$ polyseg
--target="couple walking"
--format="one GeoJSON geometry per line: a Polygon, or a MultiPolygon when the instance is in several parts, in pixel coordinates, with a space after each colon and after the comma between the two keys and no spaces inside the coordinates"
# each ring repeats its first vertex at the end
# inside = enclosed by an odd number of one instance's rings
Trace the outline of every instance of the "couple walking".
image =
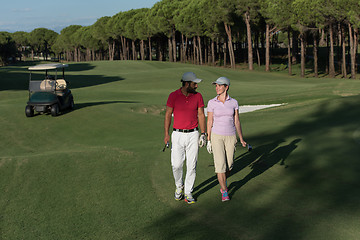
{"type": "Polygon", "coordinates": [[[181,78],[182,86],[177,90],[170,94],[167,101],[164,125],[165,135],[164,140],[165,144],[169,143],[171,137],[171,164],[176,187],[175,194],[175,200],[182,200],[184,197],[186,203],[191,204],[196,203],[192,195],[196,174],[196,169],[198,154],[198,148],[206,145],[208,152],[213,154],[215,170],[220,186],[222,201],[226,201],[230,200],[227,190],[227,177],[233,166],[233,157],[237,140],[236,135],[237,134],[243,147],[247,145],[243,138],[238,109],[238,102],[228,95],[230,84],[230,80],[225,77],[220,77],[212,84],[216,86],[216,97],[208,101],[207,110],[207,124],[204,112],[204,102],[201,94],[196,91],[198,85],[202,80],[196,77],[193,72],[185,72],[181,78]],[[185,182],[183,179],[183,165],[186,159],[186,171],[185,182]],[[172,115],[174,116],[173,125],[173,130],[170,137],[170,127],[172,120],[172,115]]]}

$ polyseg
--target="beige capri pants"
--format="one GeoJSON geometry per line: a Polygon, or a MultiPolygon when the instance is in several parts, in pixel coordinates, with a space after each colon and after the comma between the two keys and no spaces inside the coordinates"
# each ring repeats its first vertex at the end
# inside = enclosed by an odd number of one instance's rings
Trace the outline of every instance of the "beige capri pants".
{"type": "Polygon", "coordinates": [[[235,146],[237,142],[237,140],[236,135],[228,136],[219,135],[212,133],[211,136],[211,142],[213,153],[214,162],[215,168],[215,173],[224,173],[228,171],[232,170],[233,166],[234,158],[235,146]]]}

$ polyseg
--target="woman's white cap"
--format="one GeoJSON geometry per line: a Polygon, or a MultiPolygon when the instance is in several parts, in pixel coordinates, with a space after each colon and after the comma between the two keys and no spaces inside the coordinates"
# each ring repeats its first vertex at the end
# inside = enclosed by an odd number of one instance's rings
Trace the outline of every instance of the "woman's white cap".
{"type": "Polygon", "coordinates": [[[211,84],[215,84],[224,85],[230,86],[230,80],[228,78],[224,77],[219,77],[216,81],[211,84]]]}

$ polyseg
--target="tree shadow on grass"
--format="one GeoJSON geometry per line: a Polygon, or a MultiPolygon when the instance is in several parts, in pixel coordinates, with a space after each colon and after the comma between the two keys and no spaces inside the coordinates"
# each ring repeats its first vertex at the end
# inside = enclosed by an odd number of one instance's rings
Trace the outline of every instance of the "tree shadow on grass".
{"type": "MultiPolygon", "coordinates": [[[[289,166],[285,162],[286,160],[293,151],[297,148],[297,144],[302,140],[300,139],[295,139],[289,144],[285,146],[278,147],[279,142],[272,143],[268,146],[261,147],[254,150],[259,153],[260,157],[254,162],[249,165],[251,167],[252,171],[241,180],[233,182],[228,186],[229,196],[232,197],[235,193],[235,192],[252,179],[263,173],[278,163],[286,168],[289,166]]],[[[238,170],[233,172],[232,175],[244,168],[242,165],[242,168],[238,170]]],[[[242,159],[240,159],[236,162],[242,162],[242,159]]]]}
{"type": "MultiPolygon", "coordinates": [[[[75,103],[74,109],[66,109],[62,110],[60,115],[56,116],[59,117],[68,114],[74,111],[80,110],[80,109],[94,106],[105,105],[110,104],[125,103],[139,103],[141,102],[131,101],[100,101],[102,102],[97,102],[81,103],[77,104],[75,103]]],[[[51,115],[51,113],[50,112],[44,113],[39,113],[35,112],[34,117],[42,115],[51,115]]]]}
{"type": "MultiPolygon", "coordinates": [[[[9,66],[0,70],[0,91],[11,90],[28,90],[29,84],[29,72],[26,67],[16,66],[9,66]]],[[[111,77],[100,75],[81,75],[77,74],[73,75],[67,75],[68,70],[66,68],[65,73],[65,78],[69,83],[69,89],[74,89],[87,87],[100,85],[118,81],[126,80],[119,76],[111,76],[111,77]]],[[[84,63],[85,64],[74,64],[69,67],[70,72],[79,72],[93,69],[95,67],[93,65],[84,63]]],[[[45,71],[33,71],[32,76],[36,79],[43,79],[45,71]]],[[[59,75],[63,74],[58,72],[59,75]]]]}
{"type": "MultiPolygon", "coordinates": [[[[230,178],[235,175],[242,170],[249,166],[253,169],[245,178],[239,181],[233,182],[228,186],[229,192],[230,197],[242,186],[252,179],[261,174],[276,164],[280,162],[280,165],[285,165],[285,168],[289,166],[284,164],[288,157],[296,148],[301,139],[293,140],[289,145],[278,147],[285,140],[281,139],[268,144],[267,144],[254,148],[251,152],[247,152],[242,154],[234,159],[234,165],[229,177],[230,178]]],[[[204,181],[194,188],[194,197],[197,198],[202,194],[208,191],[219,184],[217,178],[216,173],[215,175],[204,181]]]]}
{"type": "Polygon", "coordinates": [[[76,63],[72,64],[69,64],[69,67],[64,71],[69,72],[74,72],[85,71],[95,69],[96,66],[88,63],[76,63]]]}
{"type": "Polygon", "coordinates": [[[96,106],[101,105],[113,104],[122,103],[139,103],[141,102],[133,101],[99,101],[101,102],[96,102],[80,103],[75,103],[75,110],[78,110],[83,108],[96,106]]]}
{"type": "Polygon", "coordinates": [[[108,77],[96,75],[72,75],[67,78],[66,78],[69,83],[69,88],[71,89],[75,89],[94,86],[115,82],[125,80],[124,78],[120,77],[108,77]]]}
{"type": "MultiPolygon", "coordinates": [[[[208,201],[202,205],[201,200],[189,208],[173,207],[160,218],[144,227],[143,232],[154,238],[163,235],[163,239],[174,238],[178,233],[182,238],[193,237],[209,237],[206,239],[219,239],[224,236],[233,239],[292,239],[296,240],[314,238],[321,236],[327,239],[355,239],[360,233],[357,227],[357,213],[359,209],[360,194],[358,190],[360,186],[360,169],[359,160],[360,150],[357,132],[360,128],[360,96],[332,99],[318,106],[314,112],[300,118],[287,127],[278,132],[253,136],[249,139],[253,143],[267,143],[254,148],[252,152],[245,153],[236,158],[233,177],[240,171],[249,165],[253,169],[240,181],[233,182],[230,188],[232,195],[245,184],[256,177],[260,177],[273,166],[278,163],[285,167],[290,165],[286,173],[286,184],[279,188],[273,185],[274,191],[280,191],[271,198],[266,198],[257,206],[245,202],[241,199],[236,199],[242,204],[226,205],[214,201],[214,203],[208,201]],[[202,229],[196,230],[194,226],[207,226],[209,230],[206,234],[202,229]],[[328,225],[334,226],[331,231],[324,231],[328,225]],[[233,231],[224,228],[229,223],[233,231]],[[337,225],[341,220],[344,224],[337,225]]],[[[196,194],[200,195],[218,184],[214,175],[195,187],[196,194]]],[[[246,192],[253,198],[263,198],[268,186],[258,186],[257,191],[246,192]]],[[[174,200],[169,196],[170,201],[174,200]]]]}

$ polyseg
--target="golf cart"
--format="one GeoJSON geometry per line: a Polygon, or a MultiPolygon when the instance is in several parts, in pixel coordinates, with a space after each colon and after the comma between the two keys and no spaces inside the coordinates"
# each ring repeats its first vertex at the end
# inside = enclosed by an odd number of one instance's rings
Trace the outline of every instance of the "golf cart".
{"type": "Polygon", "coordinates": [[[66,109],[74,109],[74,103],[73,96],[68,86],[68,82],[64,80],[64,75],[65,67],[69,66],[66,64],[62,64],[57,63],[53,64],[42,64],[30,67],[27,69],[30,71],[29,88],[29,100],[25,109],[25,113],[28,118],[34,116],[34,111],[41,113],[51,113],[52,116],[56,116],[62,111],[66,109]],[[37,80],[33,80],[37,77],[32,71],[45,71],[45,79],[37,80]],[[62,78],[58,78],[58,71],[62,70],[62,78]],[[49,75],[50,72],[54,73],[56,75],[49,75]]]}

